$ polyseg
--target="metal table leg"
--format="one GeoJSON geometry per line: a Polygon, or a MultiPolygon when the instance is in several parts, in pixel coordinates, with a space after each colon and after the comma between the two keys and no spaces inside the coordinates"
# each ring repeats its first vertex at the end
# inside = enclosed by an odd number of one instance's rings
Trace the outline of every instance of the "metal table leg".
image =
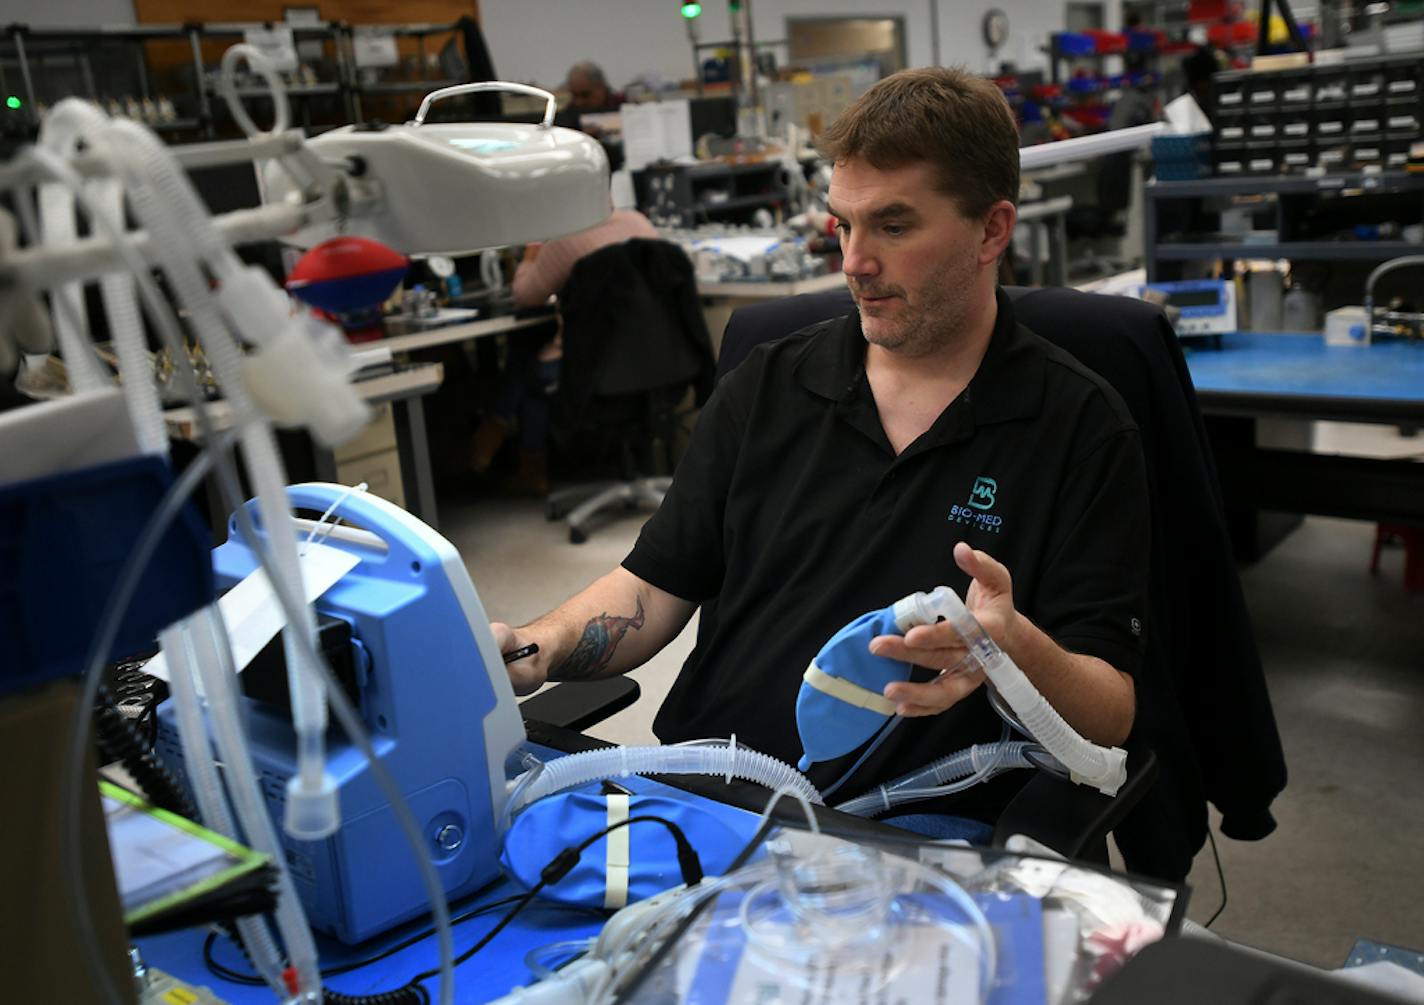
{"type": "Polygon", "coordinates": [[[393,412],[402,479],[405,488],[408,510],[433,528],[438,528],[437,506],[421,395],[392,400],[393,412]]]}

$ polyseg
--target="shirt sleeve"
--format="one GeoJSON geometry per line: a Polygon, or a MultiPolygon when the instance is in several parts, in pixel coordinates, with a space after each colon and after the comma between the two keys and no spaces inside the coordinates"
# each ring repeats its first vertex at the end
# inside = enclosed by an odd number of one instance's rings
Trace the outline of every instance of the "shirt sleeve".
{"type": "Polygon", "coordinates": [[[659,507],[645,525],[622,566],[645,581],[684,600],[700,603],[719,594],[725,574],[725,523],[727,502],[736,468],[745,415],[741,402],[743,390],[754,376],[748,367],[743,367],[720,382],[699,415],[686,451],[678,462],[671,487],[659,507]]]}
{"type": "Polygon", "coordinates": [[[517,267],[511,286],[511,292],[514,303],[521,307],[537,307],[559,292],[567,281],[580,252],[569,244],[568,239],[555,239],[544,244],[536,258],[531,262],[521,262],[517,267]]]}
{"type": "Polygon", "coordinates": [[[510,289],[515,304],[522,307],[538,307],[549,298],[561,292],[579,259],[603,247],[637,237],[655,239],[659,237],[657,230],[642,214],[630,211],[617,211],[601,223],[583,231],[546,241],[534,261],[519,263],[510,289]]]}
{"type": "Polygon", "coordinates": [[[1055,498],[1054,513],[1045,561],[1035,590],[1034,621],[1068,651],[1099,657],[1123,673],[1137,674],[1145,649],[1150,541],[1150,513],[1144,461],[1138,431],[1133,426],[1112,433],[1071,464],[1055,498]]]}

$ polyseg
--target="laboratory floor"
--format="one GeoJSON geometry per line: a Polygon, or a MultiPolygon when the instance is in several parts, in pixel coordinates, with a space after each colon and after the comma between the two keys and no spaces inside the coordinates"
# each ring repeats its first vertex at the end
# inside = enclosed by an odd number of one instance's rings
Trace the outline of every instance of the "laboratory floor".
{"type": "MultiPolygon", "coordinates": [[[[1311,517],[1265,559],[1242,574],[1284,744],[1291,781],[1273,807],[1280,828],[1263,842],[1242,843],[1217,836],[1230,902],[1212,928],[1225,937],[1319,966],[1338,968],[1358,937],[1424,949],[1424,789],[1424,596],[1402,591],[1403,554],[1386,547],[1378,576],[1368,573],[1373,524],[1311,517]]],[[[491,619],[520,623],[543,613],[616,565],[630,548],[645,514],[627,514],[594,531],[585,545],[571,546],[561,526],[544,521],[542,503],[466,496],[441,499],[442,529],[461,551],[491,619]]],[[[643,686],[642,700],[590,731],[619,743],[652,743],[651,718],[694,640],[695,620],[678,639],[635,675],[643,686]]],[[[1391,430],[1319,423],[1316,448],[1424,458],[1424,437],[1399,437],[1391,430]]],[[[1209,845],[1204,848],[1189,881],[1194,889],[1191,917],[1203,923],[1221,902],[1209,845]]]]}

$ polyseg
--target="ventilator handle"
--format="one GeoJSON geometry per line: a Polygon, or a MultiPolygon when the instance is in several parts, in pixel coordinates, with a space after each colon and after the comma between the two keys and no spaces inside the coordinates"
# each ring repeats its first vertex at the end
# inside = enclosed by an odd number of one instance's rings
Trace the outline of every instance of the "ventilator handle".
{"type": "MultiPolygon", "coordinates": [[[[316,536],[322,543],[349,551],[361,559],[361,565],[372,566],[394,563],[411,571],[412,579],[418,579],[426,568],[438,567],[443,562],[437,546],[452,547],[434,529],[389,501],[365,492],[352,492],[349,486],[321,481],[289,485],[287,493],[291,507],[323,513],[336,504],[328,519],[341,519],[354,526],[359,535],[343,534],[323,538],[320,533],[316,536]],[[370,536],[364,541],[359,538],[360,531],[370,536]]],[[[253,548],[253,542],[247,541],[240,531],[237,519],[234,515],[229,518],[229,537],[253,548]]],[[[263,533],[255,499],[245,503],[254,527],[263,533]]],[[[298,539],[298,551],[308,535],[302,532],[298,539]]]]}
{"type": "Polygon", "coordinates": [[[424,97],[415,117],[410,124],[417,127],[423,125],[431,106],[437,101],[466,94],[496,91],[514,92],[545,99],[546,104],[544,116],[540,123],[541,128],[547,129],[552,126],[557,104],[556,96],[547,90],[524,84],[502,81],[490,81],[455,85],[435,90],[424,97]]]}

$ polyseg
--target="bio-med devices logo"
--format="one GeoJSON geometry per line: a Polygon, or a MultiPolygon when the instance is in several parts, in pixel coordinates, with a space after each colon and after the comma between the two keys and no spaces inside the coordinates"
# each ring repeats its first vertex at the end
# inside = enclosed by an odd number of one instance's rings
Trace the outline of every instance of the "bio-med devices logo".
{"type": "Polygon", "coordinates": [[[994,479],[984,476],[979,476],[976,481],[971,491],[969,505],[978,509],[987,510],[992,508],[996,500],[997,484],[994,479]]]}
{"type": "Polygon", "coordinates": [[[996,504],[998,487],[996,480],[990,477],[980,475],[972,487],[966,505],[953,504],[948,517],[950,522],[995,533],[1001,532],[1002,526],[1002,518],[988,512],[996,504]]]}

